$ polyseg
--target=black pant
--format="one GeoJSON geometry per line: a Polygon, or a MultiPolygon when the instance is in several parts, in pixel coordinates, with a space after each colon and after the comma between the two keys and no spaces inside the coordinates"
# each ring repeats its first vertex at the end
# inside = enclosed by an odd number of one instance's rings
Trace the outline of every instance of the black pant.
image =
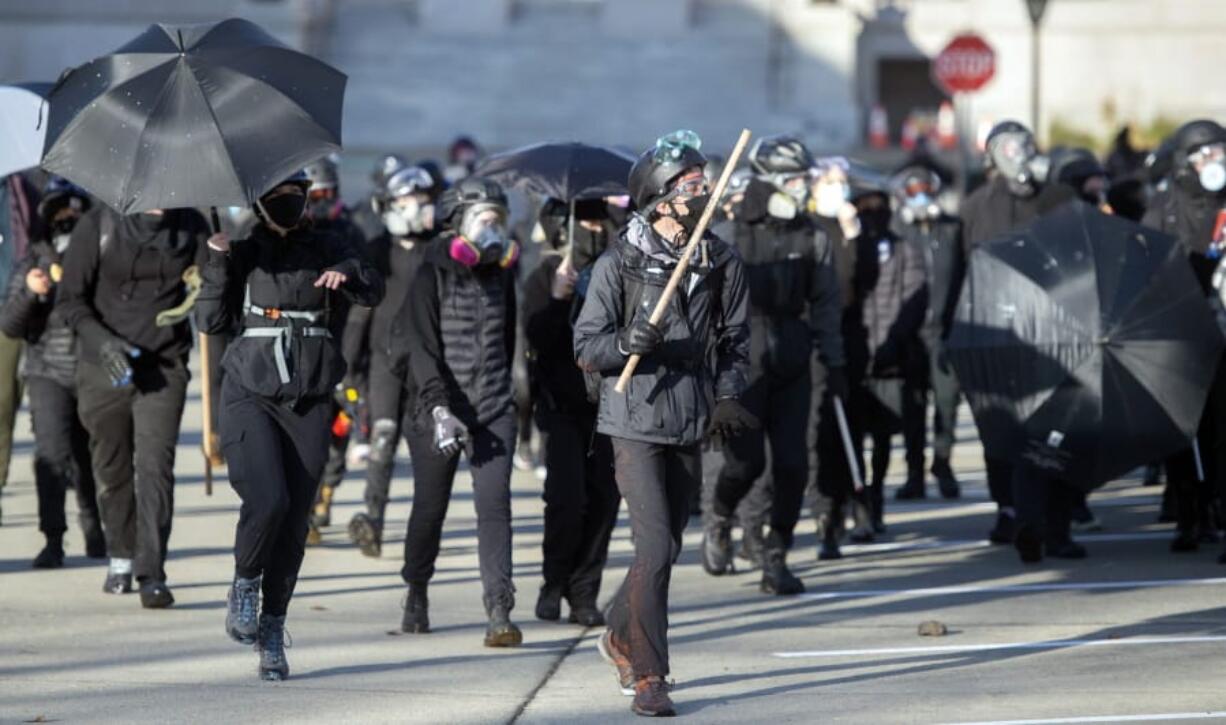
{"type": "Polygon", "coordinates": [[[1213,504],[1226,496],[1226,362],[1219,364],[1200,420],[1196,437],[1200,458],[1200,466],[1198,470],[1195,452],[1191,447],[1169,457],[1165,463],[1168,489],[1174,498],[1177,527],[1181,533],[1192,535],[1201,530],[1210,530],[1214,528],[1213,504]]]}
{"type": "Polygon", "coordinates": [[[122,388],[114,388],[104,370],[83,360],[78,367],[79,414],[90,436],[90,454],[99,491],[98,500],[109,555],[116,558],[133,558],[133,572],[139,581],[166,581],[164,567],[173,514],[174,462],[189,375],[185,361],[165,361],[147,357],[134,361],[134,383],[122,388]]]}
{"type": "Polygon", "coordinates": [[[223,384],[221,417],[223,434],[222,443],[227,460],[230,483],[242,501],[235,537],[236,574],[247,579],[263,575],[264,613],[278,616],[285,615],[303,559],[308,517],[325,460],[332,401],[327,398],[306,399],[292,409],[246,391],[229,379],[223,384]]]}
{"type": "Polygon", "coordinates": [[[1017,525],[1034,529],[1048,546],[1061,545],[1071,540],[1070,529],[1072,511],[1078,500],[1084,501],[1084,496],[1066,481],[1041,470],[1026,462],[1022,462],[1012,467],[1012,499],[1016,508],[1017,525]]]}
{"type": "Polygon", "coordinates": [[[541,416],[542,427],[547,433],[545,452],[546,475],[543,497],[544,502],[543,575],[545,587],[562,591],[572,606],[596,606],[611,535],[616,523],[620,499],[614,477],[612,445],[607,436],[594,434],[595,420],[570,415],[550,414],[541,416]]]}
{"type": "MultiPolygon", "coordinates": [[[[486,602],[513,601],[514,587],[512,581],[510,476],[516,436],[516,415],[513,407],[487,425],[470,428],[471,444],[467,454],[473,478],[475,508],[477,515],[478,553],[481,577],[486,602]]],[[[433,424],[427,413],[404,424],[405,436],[409,446],[414,469],[414,497],[405,540],[405,561],[401,575],[407,583],[425,583],[433,576],[444,523],[460,455],[444,456],[434,446],[433,424]]]]}
{"type": "Polygon", "coordinates": [[[390,485],[393,474],[395,452],[400,439],[402,418],[404,411],[404,391],[401,379],[390,370],[382,357],[376,354],[372,356],[369,385],[369,412],[372,423],[371,430],[371,449],[366,472],[365,501],[368,515],[376,521],[382,523],[390,493],[390,485]]]}
{"type": "Polygon", "coordinates": [[[932,435],[933,441],[933,465],[950,460],[956,432],[956,415],[961,389],[953,369],[944,355],[943,342],[930,336],[927,346],[929,357],[929,377],[933,403],[932,435]]]}
{"type": "Polygon", "coordinates": [[[689,501],[702,476],[699,446],[667,446],[612,437],[617,486],[627,503],[635,552],[634,560],[621,587],[615,596],[608,615],[609,626],[620,641],[628,645],[630,660],[637,677],[667,676],[669,672],[667,629],[668,592],[672,567],[681,552],[682,534],[689,518],[689,501]]]}
{"type": "Polygon", "coordinates": [[[49,378],[35,376],[27,379],[26,383],[35,438],[34,467],[39,513],[39,530],[49,537],[61,537],[67,529],[65,510],[66,490],[74,490],[80,515],[82,530],[99,525],[99,513],[89,449],[89,436],[78,417],[76,391],[49,378]]]}
{"type": "Polygon", "coordinates": [[[742,404],[761,421],[760,429],[747,431],[729,440],[724,448],[724,465],[719,477],[712,503],[713,510],[718,516],[730,517],[766,469],[766,442],[769,437],[771,465],[773,477],[773,504],[771,508],[771,526],[787,547],[791,545],[793,531],[799,516],[808,477],[807,429],[812,383],[807,373],[788,380],[780,380],[761,372],[753,378],[741,398],[742,404]]]}
{"type": "Polygon", "coordinates": [[[888,471],[893,435],[899,432],[903,434],[908,475],[923,481],[926,438],[926,416],[927,398],[922,369],[910,372],[905,378],[872,378],[866,383],[869,389],[868,410],[864,412],[865,425],[873,441],[872,466],[872,482],[875,487],[883,484],[888,471]]]}

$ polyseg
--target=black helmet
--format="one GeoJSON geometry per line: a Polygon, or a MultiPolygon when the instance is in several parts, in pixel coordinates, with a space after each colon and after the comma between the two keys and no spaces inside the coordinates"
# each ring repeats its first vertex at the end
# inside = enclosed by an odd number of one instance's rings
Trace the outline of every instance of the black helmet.
{"type": "Polygon", "coordinates": [[[1030,129],[1018,121],[1010,120],[1006,120],[996,124],[991,128],[985,141],[985,147],[990,146],[995,137],[1008,133],[1013,133],[1024,134],[1033,138],[1033,134],[1030,129]]]}
{"type": "Polygon", "coordinates": [[[1206,119],[1198,119],[1183,124],[1173,135],[1173,148],[1176,153],[1174,160],[1176,167],[1186,165],[1190,154],[1203,146],[1221,143],[1226,143],[1226,129],[1214,121],[1206,119]]]}
{"type": "Polygon", "coordinates": [[[1173,169],[1175,144],[1173,135],[1167,137],[1153,150],[1148,153],[1144,161],[1144,168],[1145,180],[1150,184],[1156,186],[1169,176],[1173,169]]]}
{"type": "Polygon", "coordinates": [[[670,183],[686,171],[693,168],[705,169],[708,160],[699,149],[701,142],[693,132],[678,131],[659,139],[655,147],[644,152],[630,169],[627,186],[635,205],[644,213],[648,213],[656,202],[668,194],[670,183]]]}
{"type": "Polygon", "coordinates": [[[763,175],[789,175],[807,173],[816,165],[811,154],[799,139],[789,135],[777,135],[760,138],[750,151],[749,160],[752,169],[757,173],[763,175]]]}
{"type": "Polygon", "coordinates": [[[385,199],[392,199],[396,197],[414,193],[424,193],[435,199],[442,192],[441,184],[424,167],[415,165],[403,168],[390,175],[380,191],[385,199]]]}
{"type": "Polygon", "coordinates": [[[335,159],[331,156],[325,156],[307,165],[303,170],[310,182],[309,190],[335,190],[339,188],[339,177],[338,166],[335,159]]]}
{"type": "Polygon", "coordinates": [[[439,204],[440,212],[438,218],[441,223],[448,224],[466,208],[474,204],[483,202],[507,207],[507,198],[501,186],[492,180],[480,177],[467,177],[443,192],[439,204]]]}
{"type": "Polygon", "coordinates": [[[50,223],[55,215],[62,209],[70,206],[80,214],[84,214],[91,207],[91,201],[88,193],[68,180],[58,176],[51,176],[47,183],[36,210],[39,217],[46,223],[50,223]]]}
{"type": "Polygon", "coordinates": [[[409,165],[408,161],[401,155],[394,153],[389,153],[380,157],[376,162],[372,170],[370,177],[372,183],[376,189],[381,188],[389,177],[398,170],[409,165]]]}
{"type": "Polygon", "coordinates": [[[1053,181],[1066,184],[1078,184],[1089,177],[1106,175],[1106,170],[1096,156],[1088,149],[1081,147],[1075,147],[1069,148],[1063,147],[1050,151],[1051,165],[1048,178],[1053,181]]]}

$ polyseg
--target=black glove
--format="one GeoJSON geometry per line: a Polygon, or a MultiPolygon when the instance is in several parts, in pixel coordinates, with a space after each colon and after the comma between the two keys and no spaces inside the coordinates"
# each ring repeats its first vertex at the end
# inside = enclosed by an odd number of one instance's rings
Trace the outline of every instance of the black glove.
{"type": "Polygon", "coordinates": [[[843,401],[845,405],[850,403],[850,389],[848,379],[846,375],[845,368],[841,366],[827,368],[826,386],[831,396],[837,396],[843,401]]]}
{"type": "Polygon", "coordinates": [[[629,327],[623,329],[619,335],[619,345],[623,353],[647,356],[663,342],[663,334],[659,328],[648,320],[640,317],[634,320],[629,327]]]}
{"type": "Polygon", "coordinates": [[[463,448],[469,437],[469,431],[444,405],[433,408],[432,415],[434,422],[434,442],[437,450],[444,455],[449,457],[455,455],[463,448]]]}
{"type": "Polygon", "coordinates": [[[102,366],[108,377],[113,387],[124,387],[132,383],[133,377],[133,371],[130,360],[140,356],[140,350],[120,340],[113,339],[102,343],[99,349],[99,355],[102,366]]]}
{"type": "Polygon", "coordinates": [[[760,425],[760,421],[734,398],[726,398],[718,401],[712,414],[708,428],[708,435],[715,436],[725,440],[735,437],[748,430],[757,429],[760,425]]]}

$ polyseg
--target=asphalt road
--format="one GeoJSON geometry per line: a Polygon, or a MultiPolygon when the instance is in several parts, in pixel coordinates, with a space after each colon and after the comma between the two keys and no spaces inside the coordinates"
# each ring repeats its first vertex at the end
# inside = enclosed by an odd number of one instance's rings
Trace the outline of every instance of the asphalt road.
{"type": "MultiPolygon", "coordinates": [[[[1217,546],[1181,556],[1167,553],[1170,526],[1156,524],[1159,491],[1130,480],[1116,481],[1090,499],[1105,529],[1082,537],[1092,558],[1024,568],[1011,550],[988,546],[982,539],[994,516],[984,488],[980,449],[965,415],[955,464],[967,488],[963,501],[887,504],[889,533],[874,545],[847,546],[841,562],[816,563],[812,520],[803,521],[792,561],[809,589],[802,597],[774,598],[758,594],[756,571],[713,579],[697,564],[698,523],[693,521],[672,583],[671,650],[679,715],[696,722],[1100,722],[1226,719],[1226,695],[1219,679],[1226,652],[1226,567],[1216,564],[1217,546]],[[947,625],[945,637],[920,637],[916,627],[928,619],[947,625]]],[[[289,617],[291,680],[275,685],[257,680],[254,653],[229,641],[222,631],[237,500],[222,478],[212,498],[203,495],[197,399],[191,398],[179,451],[176,514],[168,571],[178,603],[171,611],[144,612],[135,596],[102,595],[103,565],[84,559],[79,531],[68,532],[69,565],[54,572],[32,572],[28,563],[41,546],[31,472],[29,423],[24,413],[0,530],[0,722],[233,722],[609,723],[633,719],[594,643],[597,631],[531,619],[540,576],[541,486],[531,473],[517,472],[514,483],[517,618],[525,631],[525,646],[504,652],[484,649],[471,488],[461,472],[431,593],[432,635],[398,634],[403,589],[398,562],[412,490],[407,462],[399,466],[389,513],[393,526],[382,560],[365,559],[347,544],[343,525],[361,505],[361,473],[351,474],[341,490],[324,546],[309,551],[289,617]]],[[[625,520],[616,532],[604,593],[611,593],[630,560],[631,546],[625,520]]]]}

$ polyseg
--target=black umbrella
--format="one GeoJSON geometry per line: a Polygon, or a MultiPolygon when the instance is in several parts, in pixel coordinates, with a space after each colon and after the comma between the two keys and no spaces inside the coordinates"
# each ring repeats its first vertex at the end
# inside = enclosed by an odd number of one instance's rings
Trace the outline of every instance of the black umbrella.
{"type": "Polygon", "coordinates": [[[634,160],[631,156],[610,148],[574,142],[536,144],[488,157],[477,167],[474,173],[522,191],[566,201],[627,194],[627,179],[634,160]]]}
{"type": "Polygon", "coordinates": [[[1159,459],[1188,446],[1193,439],[1224,342],[1211,310],[1180,245],[1174,238],[1074,201],[1042,217],[1024,229],[983,245],[974,250],[946,349],[972,408],[987,454],[1004,459],[1025,459],[1088,490],[1142,464],[1159,459]]]}
{"type": "Polygon", "coordinates": [[[120,212],[129,213],[158,208],[247,205],[306,163],[340,149],[342,100],[347,76],[318,60],[287,47],[254,24],[237,18],[218,23],[183,26],[154,25],[112,54],[68,71],[52,91],[42,167],[78,184],[120,212]]]}

